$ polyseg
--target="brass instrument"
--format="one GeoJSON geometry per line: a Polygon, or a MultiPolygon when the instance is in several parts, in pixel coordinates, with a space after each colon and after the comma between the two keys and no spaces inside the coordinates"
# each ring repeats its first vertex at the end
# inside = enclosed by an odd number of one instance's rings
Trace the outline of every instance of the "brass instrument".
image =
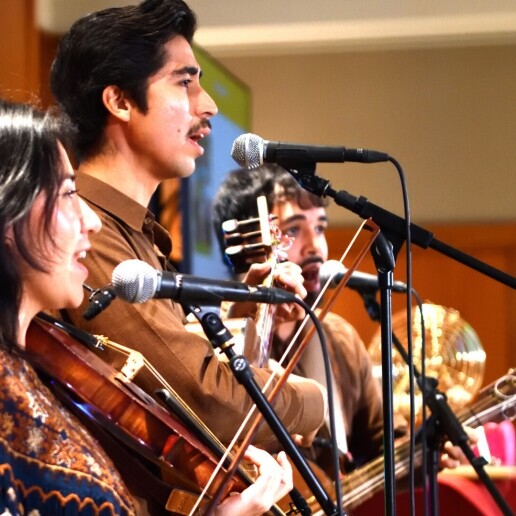
{"type": "MultiPolygon", "coordinates": [[[[423,304],[423,311],[426,347],[425,360],[425,375],[439,379],[439,389],[447,395],[449,403],[454,411],[462,409],[476,396],[482,384],[485,368],[486,354],[478,336],[470,324],[465,321],[457,310],[428,302],[423,304]]],[[[408,419],[410,409],[408,368],[400,354],[393,348],[392,357],[394,411],[400,413],[408,419]]],[[[422,345],[421,311],[414,307],[412,317],[413,360],[415,366],[421,371],[422,345]]],[[[406,312],[403,310],[393,315],[392,322],[393,332],[407,350],[407,333],[406,312]]],[[[381,377],[381,337],[379,329],[372,339],[368,348],[372,360],[375,373],[379,371],[381,377]]],[[[417,420],[421,417],[422,407],[422,398],[416,385],[415,415],[417,420]]]]}

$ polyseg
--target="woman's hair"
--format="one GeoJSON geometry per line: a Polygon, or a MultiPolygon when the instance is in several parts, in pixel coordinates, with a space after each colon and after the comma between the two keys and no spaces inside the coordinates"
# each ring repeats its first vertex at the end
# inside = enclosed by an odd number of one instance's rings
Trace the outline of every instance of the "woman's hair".
{"type": "Polygon", "coordinates": [[[44,193],[46,198],[41,225],[44,237],[51,237],[51,224],[63,174],[61,156],[58,145],[59,140],[66,148],[71,142],[72,135],[70,123],[61,115],[53,115],[39,111],[33,107],[0,99],[0,342],[11,347],[17,340],[18,313],[21,300],[21,282],[19,257],[37,270],[45,270],[40,250],[29,238],[27,230],[31,209],[36,198],[40,193],[44,193]]]}

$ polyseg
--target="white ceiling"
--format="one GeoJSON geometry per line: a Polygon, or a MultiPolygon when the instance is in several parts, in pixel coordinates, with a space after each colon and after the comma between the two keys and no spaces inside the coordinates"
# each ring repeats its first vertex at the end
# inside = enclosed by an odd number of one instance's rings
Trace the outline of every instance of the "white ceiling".
{"type": "MultiPolygon", "coordinates": [[[[516,0],[275,0],[189,0],[188,3],[198,15],[199,27],[195,41],[216,56],[232,56],[326,52],[363,49],[404,48],[423,46],[444,46],[516,43],[516,0]]],[[[75,19],[89,12],[106,7],[138,3],[134,0],[36,0],[36,14],[40,28],[55,33],[63,33],[75,19]]]]}

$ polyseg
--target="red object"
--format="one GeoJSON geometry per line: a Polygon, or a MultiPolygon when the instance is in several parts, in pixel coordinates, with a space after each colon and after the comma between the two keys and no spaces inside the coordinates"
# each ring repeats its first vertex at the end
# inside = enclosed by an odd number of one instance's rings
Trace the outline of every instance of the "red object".
{"type": "MultiPolygon", "coordinates": [[[[439,513],[444,516],[456,514],[466,514],[470,516],[500,516],[502,513],[484,485],[472,475],[464,476],[452,474],[441,474],[438,479],[439,513]]],[[[496,478],[492,477],[498,490],[513,511],[516,511],[516,479],[514,468],[510,466],[497,468],[496,478]],[[503,478],[503,471],[505,467],[507,471],[506,478],[503,478]]],[[[350,516],[367,516],[384,514],[384,504],[383,493],[378,493],[359,507],[349,512],[350,516]]],[[[396,516],[410,516],[410,500],[408,492],[397,493],[396,502],[396,516]]],[[[415,495],[416,516],[424,515],[423,494],[422,488],[417,488],[415,495]]]]}

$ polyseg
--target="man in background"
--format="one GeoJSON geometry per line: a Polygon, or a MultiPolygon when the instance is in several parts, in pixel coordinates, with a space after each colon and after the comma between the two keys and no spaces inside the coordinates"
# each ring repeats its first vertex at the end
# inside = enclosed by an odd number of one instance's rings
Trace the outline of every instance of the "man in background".
{"type": "MultiPolygon", "coordinates": [[[[302,189],[288,172],[276,165],[265,165],[251,170],[238,170],[231,172],[223,182],[214,201],[214,224],[222,254],[225,252],[224,236],[221,226],[224,221],[234,219],[241,221],[258,216],[256,198],[262,195],[266,197],[270,214],[278,217],[275,222],[282,234],[291,238],[292,243],[286,252],[288,259],[301,267],[304,280],[304,286],[308,293],[306,301],[311,304],[320,291],[319,269],[328,258],[328,248],[325,233],[328,223],[324,200],[302,189]]],[[[377,381],[373,377],[370,359],[363,343],[354,327],[337,314],[330,312],[322,322],[331,361],[336,409],[338,444],[343,455],[350,451],[356,464],[362,464],[381,453],[383,426],[381,390],[377,381]]],[[[296,373],[319,381],[322,385],[326,385],[319,342],[310,342],[298,365],[296,373]]],[[[282,324],[276,328],[272,348],[272,358],[280,358],[299,326],[299,320],[282,324]]],[[[321,466],[330,471],[324,450],[313,447],[314,457],[321,466]]]]}
{"type": "MultiPolygon", "coordinates": [[[[214,225],[222,255],[226,254],[222,223],[227,220],[243,221],[258,216],[256,197],[265,196],[269,212],[278,218],[274,221],[283,235],[290,237],[292,243],[286,252],[288,259],[301,267],[309,306],[315,300],[321,289],[319,274],[320,267],[328,258],[328,246],[325,234],[328,223],[325,199],[316,196],[302,188],[286,170],[276,165],[263,165],[254,169],[241,169],[230,172],[220,187],[213,204],[214,225]]],[[[383,426],[383,415],[381,391],[378,381],[373,377],[371,360],[363,343],[355,328],[341,316],[330,311],[321,323],[324,333],[331,361],[337,432],[337,444],[343,457],[351,457],[355,465],[362,465],[380,454],[382,450],[383,426]]],[[[318,339],[315,334],[297,365],[296,373],[316,380],[326,387],[322,357],[318,339]]],[[[272,347],[271,357],[277,359],[283,355],[283,351],[299,327],[301,321],[290,321],[276,327],[272,347]]],[[[326,444],[327,430],[322,428],[311,450],[311,457],[331,475],[330,458],[326,448],[321,448],[318,443],[326,444]]],[[[447,442],[440,457],[441,467],[456,467],[460,461],[466,461],[460,449],[447,442]]],[[[394,414],[395,435],[401,436],[407,432],[407,423],[401,415],[394,414]]],[[[468,432],[471,438],[476,439],[472,432],[468,432]]]]}

